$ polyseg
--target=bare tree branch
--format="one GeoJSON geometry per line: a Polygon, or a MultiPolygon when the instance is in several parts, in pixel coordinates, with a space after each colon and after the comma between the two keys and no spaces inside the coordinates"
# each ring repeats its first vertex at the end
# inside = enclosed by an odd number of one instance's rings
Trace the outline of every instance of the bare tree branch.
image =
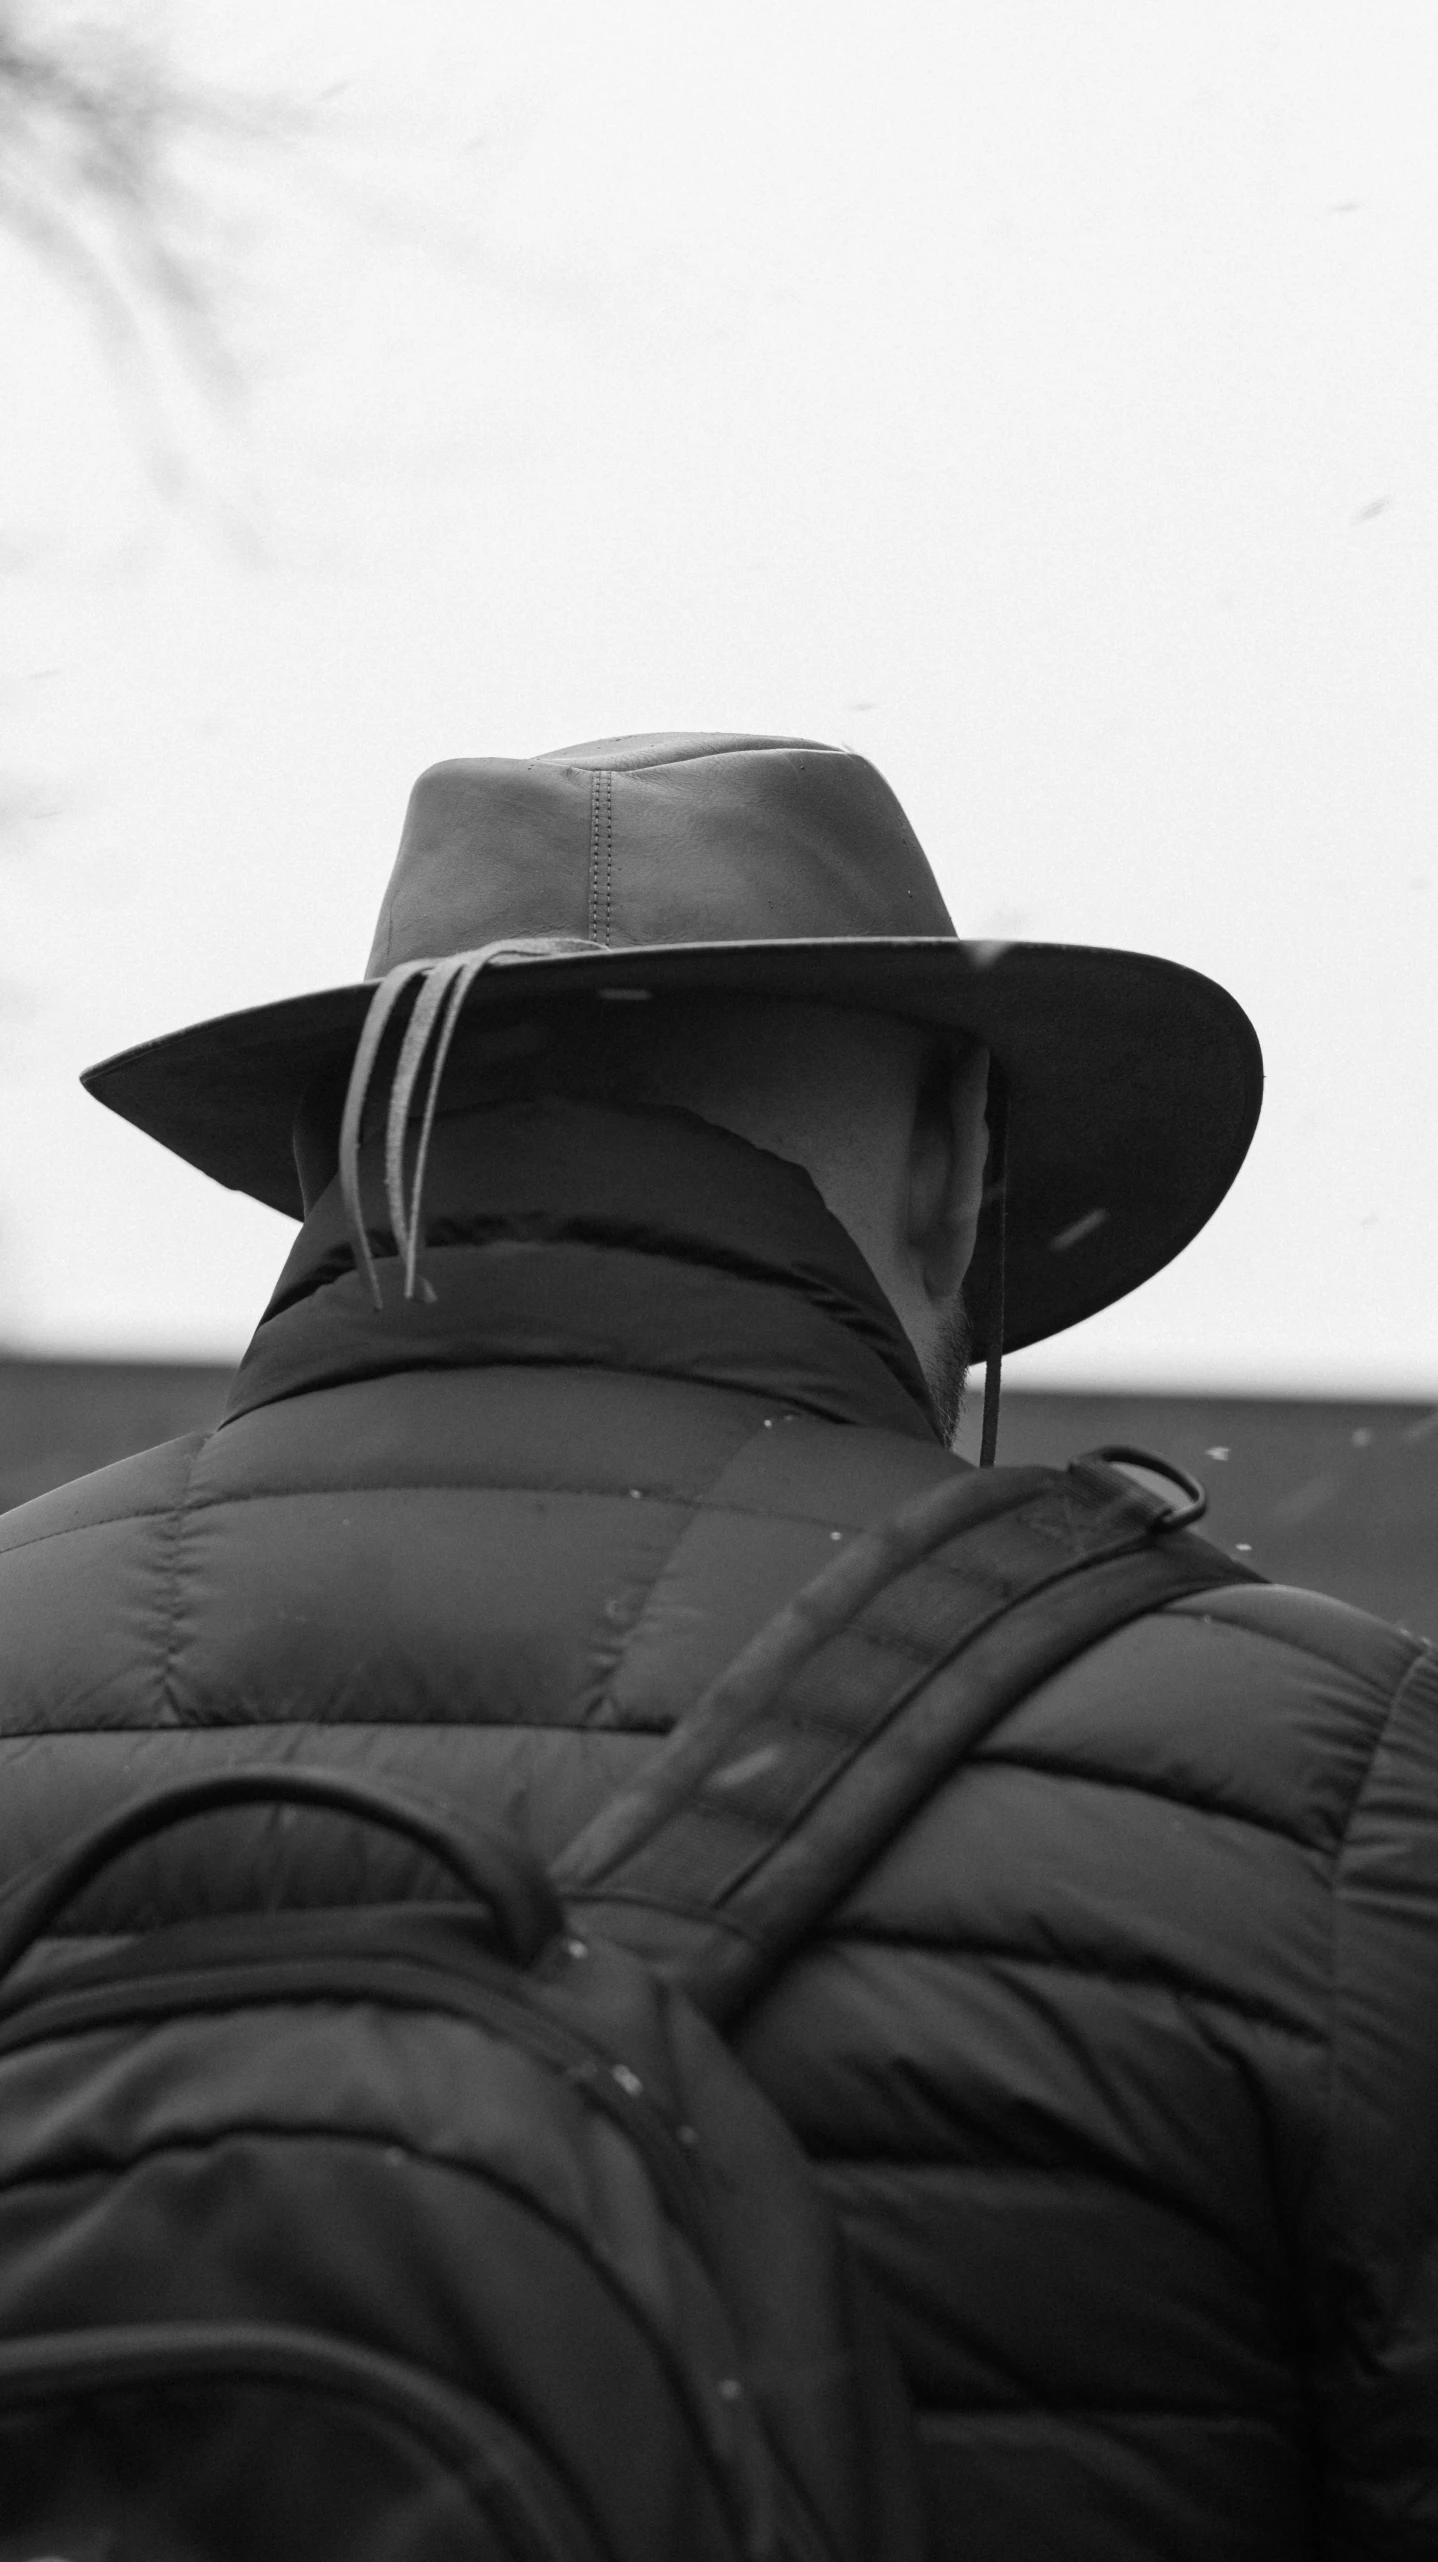
{"type": "Polygon", "coordinates": [[[272,103],[222,97],[194,88],[174,75],[156,41],[126,22],[105,23],[0,0],[0,225],[35,252],[86,302],[112,361],[156,426],[163,360],[175,357],[211,397],[230,402],[240,389],[240,371],[218,316],[221,303],[216,214],[210,187],[195,176],[197,165],[212,179],[217,153],[275,138],[283,120],[272,103]]]}

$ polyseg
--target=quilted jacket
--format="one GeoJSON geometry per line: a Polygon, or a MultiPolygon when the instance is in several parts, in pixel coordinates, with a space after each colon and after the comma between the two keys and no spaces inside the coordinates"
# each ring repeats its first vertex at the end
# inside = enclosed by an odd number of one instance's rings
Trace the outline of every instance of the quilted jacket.
{"type": "MultiPolygon", "coordinates": [[[[1181,1603],[1110,1636],[1027,1698],[932,1800],[744,2023],[739,2050],[806,2144],[879,2285],[920,2413],[938,2554],[967,2562],[1376,2562],[1438,2553],[1438,1668],[1409,1637],[1314,1595],[1242,1585],[1181,1603]]],[[[617,1116],[550,1104],[496,1117],[483,1173],[462,1189],[439,1151],[426,1301],[370,1308],[328,1196],[308,1220],[218,1430],[169,1444],[13,1511],[0,1522],[0,1874],[144,1782],[234,1757],[291,1755],[384,1773],[511,1820],[550,1855],[639,1764],[712,1675],[843,1537],[949,1471],[910,1352],[860,1258],[797,1171],[679,1115],[617,1116]]],[[[97,1932],[236,1891],[213,1826],[131,1860],[76,1922],[97,1932]]],[[[399,1848],[303,1826],[289,1845],[299,1894],[404,1891],[399,1848]]]]}

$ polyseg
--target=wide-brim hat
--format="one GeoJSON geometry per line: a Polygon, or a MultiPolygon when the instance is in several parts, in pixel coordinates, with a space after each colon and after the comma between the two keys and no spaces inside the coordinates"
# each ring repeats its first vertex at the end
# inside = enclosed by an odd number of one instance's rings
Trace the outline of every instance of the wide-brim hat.
{"type": "Polygon", "coordinates": [[[1006,1350],[1045,1338],[1117,1300],[1167,1264],[1207,1222],[1235,1178],[1257,1122],[1263,1077],[1257,1035],[1236,1001],[1206,977],[1172,962],[1122,950],[960,939],[904,812],[876,769],[858,754],[797,739],[700,734],[628,737],[561,749],[531,760],[464,760],[435,765],[416,784],[364,979],[205,1021],[114,1055],[84,1074],[93,1096],[216,1180],[299,1218],[303,1209],[293,1147],[295,1113],[307,1086],[352,1059],[377,984],[399,965],[512,943],[470,986],[467,1014],[527,1008],[562,997],[712,993],[859,1008],[974,1037],[1001,1063],[1009,1089],[1006,1350]]]}

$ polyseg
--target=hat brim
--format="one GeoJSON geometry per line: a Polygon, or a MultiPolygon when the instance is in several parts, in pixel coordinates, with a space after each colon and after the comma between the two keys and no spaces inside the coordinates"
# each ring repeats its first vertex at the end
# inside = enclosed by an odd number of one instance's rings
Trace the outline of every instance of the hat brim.
{"type": "MultiPolygon", "coordinates": [[[[1010,1082],[1009,1181],[1005,1348],[1012,1351],[1057,1333],[1126,1295],[1173,1259],[1207,1222],[1234,1180],[1257,1125],[1263,1070],[1257,1036],[1239,1005],[1212,981],[1175,963],[1124,951],[1030,943],[985,944],[930,938],[760,942],[611,948],[508,962],[482,972],[468,1001],[475,1010],[508,1010],[590,990],[704,991],[859,1008],[971,1035],[991,1048],[1010,1082]]],[[[357,1041],[375,986],[365,981],[219,1017],[110,1056],[81,1079],[95,1098],[212,1178],[297,1218],[303,1213],[291,1139],[299,1097],[316,1076],[342,1069],[357,1041]]]]}

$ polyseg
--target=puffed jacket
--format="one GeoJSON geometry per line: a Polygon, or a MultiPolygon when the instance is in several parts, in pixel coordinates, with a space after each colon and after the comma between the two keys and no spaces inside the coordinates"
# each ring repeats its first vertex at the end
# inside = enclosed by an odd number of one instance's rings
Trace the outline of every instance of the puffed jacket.
{"type": "MultiPolygon", "coordinates": [[[[1438,2549],[1438,1664],[1415,1640],[1328,1600],[1250,1582],[1176,1603],[1110,1635],[1021,1701],[928,1803],[741,2024],[737,2050],[805,2143],[878,2288],[918,2412],[937,2555],[971,2562],[1431,2562],[1438,2549]]],[[[0,1878],[143,1784],[234,1759],[292,1757],[384,1775],[513,1825],[551,1857],[645,1758],[745,1639],[855,1530],[951,1472],[912,1354],[860,1257],[798,1170],[690,1119],[548,1103],[497,1113],[482,1167],[464,1186],[439,1165],[422,1294],[406,1303],[389,1259],[375,1311],[328,1194],[308,1219],[219,1424],[46,1495],[0,1519],[0,1878]]],[[[198,1829],[132,1859],[75,1919],[90,1934],[225,1900],[234,1879],[198,1829]]],[[[312,1824],[295,1892],[402,1892],[396,1847],[312,1824]]]]}

